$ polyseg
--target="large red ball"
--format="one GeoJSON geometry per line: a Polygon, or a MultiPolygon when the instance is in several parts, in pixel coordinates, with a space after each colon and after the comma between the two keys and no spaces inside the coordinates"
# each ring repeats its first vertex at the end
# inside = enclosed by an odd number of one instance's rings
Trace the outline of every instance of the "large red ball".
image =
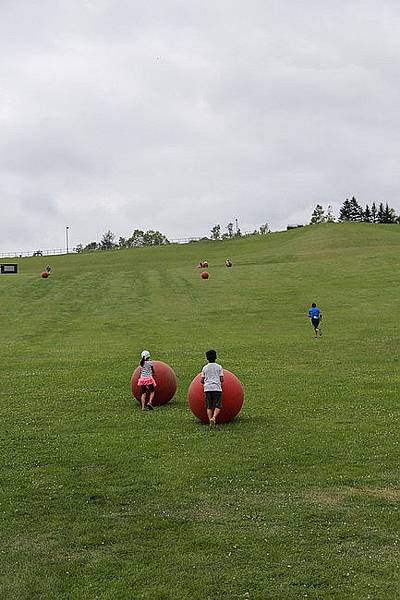
{"type": "Polygon", "coordinates": [[[42,272],[41,275],[42,278],[47,278],[49,277],[49,273],[46,271],[44,272],[42,272]]]}
{"type": "MultiPolygon", "coordinates": [[[[153,402],[154,406],[165,404],[171,400],[175,393],[177,388],[176,376],[172,368],[167,364],[161,361],[152,361],[154,368],[154,378],[157,384],[155,390],[155,394],[153,402]]],[[[141,395],[141,389],[137,384],[140,374],[140,367],[137,367],[131,378],[131,385],[132,393],[137,400],[140,401],[141,395]]]]}
{"type": "Polygon", "coordinates": [[[209,273],[205,271],[204,270],[201,274],[201,277],[204,279],[208,279],[209,277],[209,273]]]}
{"type": "MultiPolygon", "coordinates": [[[[217,419],[218,423],[228,422],[234,419],[241,409],[244,401],[244,391],[240,381],[234,374],[229,371],[224,369],[224,380],[222,384],[222,408],[217,419]]],[[[208,419],[205,404],[203,386],[201,383],[201,373],[194,378],[189,387],[188,394],[188,403],[192,413],[202,421],[208,424],[208,419]]]]}

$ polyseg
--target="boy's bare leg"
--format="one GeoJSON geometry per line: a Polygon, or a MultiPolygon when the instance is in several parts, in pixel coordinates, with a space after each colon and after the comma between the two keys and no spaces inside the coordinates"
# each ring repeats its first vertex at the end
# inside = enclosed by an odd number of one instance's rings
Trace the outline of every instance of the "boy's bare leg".
{"type": "Polygon", "coordinates": [[[211,409],[207,408],[207,416],[210,424],[212,422],[213,414],[213,409],[211,409]]]}
{"type": "Polygon", "coordinates": [[[216,421],[218,416],[221,411],[221,409],[217,407],[214,410],[214,412],[213,417],[215,423],[216,421]]]}

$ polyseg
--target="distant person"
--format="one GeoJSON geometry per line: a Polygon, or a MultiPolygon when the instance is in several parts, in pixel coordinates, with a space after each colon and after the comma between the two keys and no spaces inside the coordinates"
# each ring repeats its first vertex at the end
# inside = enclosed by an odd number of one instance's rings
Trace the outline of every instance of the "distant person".
{"type": "Polygon", "coordinates": [[[205,398],[205,403],[210,427],[215,426],[217,419],[222,407],[222,395],[223,367],[216,362],[217,355],[215,350],[210,350],[206,352],[206,356],[208,363],[202,368],[201,382],[203,386],[205,398]]]}
{"type": "Polygon", "coordinates": [[[322,319],[322,315],[320,310],[317,306],[316,303],[312,303],[312,305],[310,309],[309,310],[308,315],[311,320],[311,323],[314,329],[315,334],[315,338],[322,335],[320,325],[320,323],[322,319]]]}
{"type": "Polygon", "coordinates": [[[151,410],[154,408],[152,403],[154,398],[156,383],[154,376],[154,367],[150,357],[150,351],[145,350],[141,353],[140,368],[140,375],[138,380],[138,384],[141,388],[141,406],[142,410],[146,409],[151,410]]]}
{"type": "Polygon", "coordinates": [[[47,265],[45,270],[46,270],[47,273],[50,274],[52,270],[52,267],[49,265],[47,265]]]}
{"type": "Polygon", "coordinates": [[[232,261],[228,258],[227,258],[225,262],[226,267],[232,267],[233,265],[232,261]]]}

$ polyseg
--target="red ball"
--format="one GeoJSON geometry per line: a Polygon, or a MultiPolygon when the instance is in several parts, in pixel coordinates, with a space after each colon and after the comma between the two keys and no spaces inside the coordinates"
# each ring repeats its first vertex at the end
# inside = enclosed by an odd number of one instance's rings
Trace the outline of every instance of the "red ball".
{"type": "Polygon", "coordinates": [[[205,271],[204,270],[201,274],[201,277],[204,279],[208,279],[209,277],[209,273],[205,271]]]}
{"type": "Polygon", "coordinates": [[[49,277],[49,273],[46,271],[44,272],[42,272],[41,275],[42,278],[47,278],[49,277]]]}
{"type": "MultiPolygon", "coordinates": [[[[154,368],[154,378],[157,384],[154,397],[153,404],[154,406],[163,405],[170,401],[176,392],[177,386],[176,376],[172,368],[167,364],[161,361],[152,361],[154,368]]],[[[133,396],[140,402],[141,394],[141,389],[137,382],[140,376],[140,367],[137,367],[131,378],[131,388],[133,396]]]]}
{"type": "MultiPolygon", "coordinates": [[[[241,409],[244,401],[244,391],[240,381],[234,374],[229,371],[224,369],[224,380],[222,384],[222,409],[218,416],[217,422],[220,423],[228,422],[234,419],[241,409]]],[[[194,378],[189,387],[188,394],[188,404],[193,414],[205,423],[208,423],[208,419],[205,405],[203,385],[201,383],[201,373],[194,378]]]]}

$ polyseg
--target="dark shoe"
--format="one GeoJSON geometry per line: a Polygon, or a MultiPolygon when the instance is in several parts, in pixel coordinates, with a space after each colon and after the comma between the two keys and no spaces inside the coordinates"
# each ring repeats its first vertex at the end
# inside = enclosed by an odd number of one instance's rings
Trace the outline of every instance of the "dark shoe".
{"type": "Polygon", "coordinates": [[[146,407],[148,410],[154,410],[154,408],[152,404],[147,404],[146,407]]]}

